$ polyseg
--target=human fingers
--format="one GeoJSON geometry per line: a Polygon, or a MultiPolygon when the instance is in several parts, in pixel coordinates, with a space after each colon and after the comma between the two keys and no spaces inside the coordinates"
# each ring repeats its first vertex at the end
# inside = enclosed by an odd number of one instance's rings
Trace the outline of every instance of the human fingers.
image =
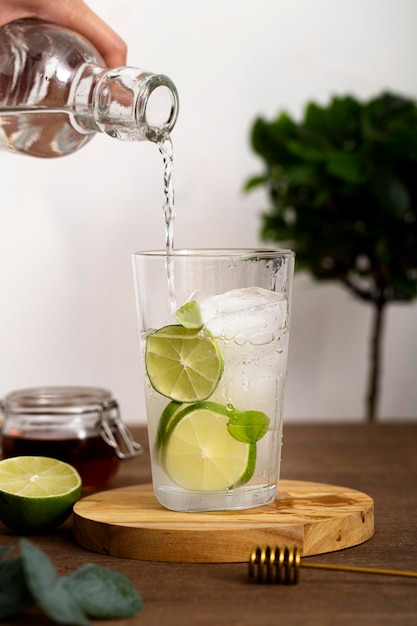
{"type": "Polygon", "coordinates": [[[97,49],[109,67],[122,66],[126,64],[127,46],[123,39],[105,22],[81,0],[61,0],[57,3],[50,0],[0,0],[0,26],[12,21],[25,18],[35,18],[55,23],[71,29],[85,36],[97,49]]]}

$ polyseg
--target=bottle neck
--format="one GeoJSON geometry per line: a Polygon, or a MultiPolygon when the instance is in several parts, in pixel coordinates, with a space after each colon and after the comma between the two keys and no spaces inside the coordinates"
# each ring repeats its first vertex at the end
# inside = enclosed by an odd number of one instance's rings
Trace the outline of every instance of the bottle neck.
{"type": "Polygon", "coordinates": [[[72,85],[69,104],[73,115],[73,123],[79,127],[80,132],[86,133],[100,131],[120,140],[134,141],[147,140],[158,142],[170,133],[174,126],[178,115],[178,95],[175,86],[167,76],[154,74],[135,68],[127,67],[108,69],[98,65],[86,64],[80,68],[72,85]]]}

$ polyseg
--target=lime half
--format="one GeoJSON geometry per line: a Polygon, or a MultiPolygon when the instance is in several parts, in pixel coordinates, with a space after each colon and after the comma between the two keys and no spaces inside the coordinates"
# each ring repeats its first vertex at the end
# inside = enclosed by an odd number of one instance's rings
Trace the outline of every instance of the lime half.
{"type": "Polygon", "coordinates": [[[68,464],[51,458],[32,456],[18,456],[0,461],[0,520],[11,529],[21,534],[32,534],[45,532],[54,528],[60,524],[71,514],[73,505],[80,498],[82,485],[81,479],[76,469],[68,464]]]}
{"type": "Polygon", "coordinates": [[[239,486],[247,482],[253,474],[256,461],[256,444],[238,441],[229,434],[227,427],[230,417],[225,406],[211,402],[201,402],[185,408],[181,411],[174,413],[166,428],[161,446],[161,459],[165,470],[173,482],[186,489],[196,491],[219,491],[239,486]]]}
{"type": "Polygon", "coordinates": [[[206,399],[211,395],[217,386],[223,371],[223,361],[218,346],[209,334],[202,330],[191,329],[175,325],[169,325],[161,328],[148,336],[146,341],[145,362],[147,373],[150,381],[155,390],[167,397],[178,402],[192,403],[206,399]]]}

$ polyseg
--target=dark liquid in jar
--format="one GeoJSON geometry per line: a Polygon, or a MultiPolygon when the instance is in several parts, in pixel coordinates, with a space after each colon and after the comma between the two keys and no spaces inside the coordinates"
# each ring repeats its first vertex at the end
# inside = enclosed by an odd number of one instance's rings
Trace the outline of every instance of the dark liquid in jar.
{"type": "Polygon", "coordinates": [[[110,481],[116,473],[119,465],[119,459],[113,449],[98,434],[81,438],[70,436],[57,437],[56,432],[48,434],[45,430],[41,434],[31,433],[29,438],[24,433],[2,434],[2,458],[29,455],[51,457],[69,463],[77,469],[82,479],[83,489],[92,489],[110,481]]]}

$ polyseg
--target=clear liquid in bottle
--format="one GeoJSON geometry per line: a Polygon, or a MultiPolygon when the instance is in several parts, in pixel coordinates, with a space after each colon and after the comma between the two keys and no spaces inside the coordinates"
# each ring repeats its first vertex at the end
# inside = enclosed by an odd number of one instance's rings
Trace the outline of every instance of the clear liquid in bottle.
{"type": "Polygon", "coordinates": [[[73,153],[90,141],[96,132],[103,132],[114,138],[131,141],[151,140],[157,142],[172,130],[178,114],[178,99],[175,87],[168,77],[129,67],[108,69],[94,47],[83,37],[65,28],[31,19],[24,19],[7,24],[0,29],[0,148],[36,157],[56,157],[73,153]]]}

